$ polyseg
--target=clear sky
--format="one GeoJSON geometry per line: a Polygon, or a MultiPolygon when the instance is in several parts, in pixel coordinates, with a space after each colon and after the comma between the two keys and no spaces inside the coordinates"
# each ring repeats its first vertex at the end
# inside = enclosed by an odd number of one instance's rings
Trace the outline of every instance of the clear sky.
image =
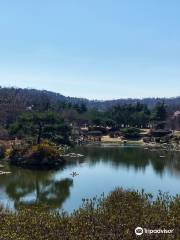
{"type": "Polygon", "coordinates": [[[71,96],[86,97],[92,99],[113,99],[117,98],[163,96],[180,96],[180,0],[174,0],[51,0],[0,0],[0,86],[7,86],[25,87],[50,90],[71,96]]]}

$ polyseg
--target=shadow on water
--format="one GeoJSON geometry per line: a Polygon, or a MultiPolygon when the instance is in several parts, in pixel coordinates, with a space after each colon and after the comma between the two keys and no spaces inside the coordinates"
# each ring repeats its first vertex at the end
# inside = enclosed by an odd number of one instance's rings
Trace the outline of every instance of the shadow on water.
{"type": "MultiPolygon", "coordinates": [[[[12,172],[8,175],[0,175],[0,200],[5,202],[7,199],[13,203],[14,209],[18,209],[23,206],[45,206],[51,210],[56,209],[61,209],[63,205],[71,196],[71,188],[76,188],[77,182],[72,179],[69,175],[73,168],[79,166],[87,168],[91,171],[102,163],[102,164],[110,169],[120,169],[126,171],[135,171],[138,175],[138,171],[145,171],[150,166],[156,175],[163,176],[167,171],[170,175],[180,177],[180,154],[177,152],[168,152],[160,150],[149,150],[141,147],[95,146],[80,146],[72,150],[72,151],[83,154],[85,157],[78,159],[72,159],[64,168],[57,171],[37,171],[24,169],[12,166],[5,165],[4,170],[12,172]],[[58,174],[59,179],[56,178],[58,174]]],[[[85,184],[83,179],[81,181],[81,185],[85,184]]],[[[87,180],[88,176],[84,179],[87,180]]],[[[142,180],[144,182],[144,176],[142,180]]],[[[79,187],[80,192],[80,184],[79,187]]]]}
{"type": "Polygon", "coordinates": [[[129,147],[107,146],[85,146],[83,147],[78,147],[74,150],[86,156],[86,160],[89,162],[89,166],[93,166],[101,162],[108,164],[117,169],[118,168],[124,167],[128,169],[133,167],[135,171],[141,170],[145,170],[147,166],[151,165],[156,173],[162,176],[165,170],[169,170],[173,174],[180,175],[180,152],[169,152],[162,150],[155,150],[145,149],[141,147],[129,147]]]}
{"type": "Polygon", "coordinates": [[[53,209],[61,208],[64,202],[70,195],[70,189],[73,185],[73,179],[69,178],[65,178],[60,180],[55,180],[54,176],[55,172],[49,171],[34,171],[22,169],[19,169],[15,167],[11,167],[8,169],[12,172],[11,177],[7,175],[1,176],[0,188],[1,186],[5,187],[6,193],[10,200],[13,200],[15,209],[18,209],[23,206],[46,206],[46,208],[53,209]]]}

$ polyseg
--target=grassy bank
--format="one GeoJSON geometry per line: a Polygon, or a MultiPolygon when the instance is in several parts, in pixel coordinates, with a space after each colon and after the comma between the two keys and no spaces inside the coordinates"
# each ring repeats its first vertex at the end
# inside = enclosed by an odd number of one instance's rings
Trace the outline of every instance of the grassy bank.
{"type": "Polygon", "coordinates": [[[12,213],[1,209],[0,224],[0,240],[7,240],[11,239],[16,240],[54,240],[58,239],[75,240],[97,240],[109,240],[113,239],[130,240],[137,238],[133,230],[138,226],[149,229],[174,229],[172,234],[144,234],[139,237],[142,239],[180,239],[180,233],[178,228],[180,225],[180,197],[173,198],[166,195],[159,194],[156,200],[152,201],[152,197],[149,195],[132,191],[124,191],[120,189],[117,189],[106,198],[89,200],[83,200],[83,206],[70,215],[67,214],[49,213],[43,209],[38,209],[34,207],[25,208],[16,213],[12,213]]]}

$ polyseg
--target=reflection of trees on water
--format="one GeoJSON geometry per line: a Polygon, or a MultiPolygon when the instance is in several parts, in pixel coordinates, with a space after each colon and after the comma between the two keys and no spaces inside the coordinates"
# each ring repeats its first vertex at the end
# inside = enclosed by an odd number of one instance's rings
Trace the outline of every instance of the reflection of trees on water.
{"type": "Polygon", "coordinates": [[[171,152],[171,159],[173,159],[173,161],[167,161],[167,165],[170,170],[171,170],[171,174],[178,176],[180,176],[180,152],[171,152]]]}
{"type": "MultiPolygon", "coordinates": [[[[45,205],[50,209],[54,209],[61,208],[63,204],[70,196],[70,189],[73,185],[73,180],[70,178],[66,178],[58,180],[55,178],[56,172],[50,171],[35,171],[27,170],[15,167],[11,167],[7,166],[6,171],[12,172],[12,174],[0,176],[0,188],[7,194],[9,198],[13,200],[16,210],[21,206],[28,205],[42,206],[45,205]]],[[[73,150],[84,155],[85,157],[78,160],[74,159],[68,161],[67,168],[86,161],[87,161],[90,167],[102,162],[116,168],[122,167],[133,168],[138,171],[141,170],[145,170],[147,166],[151,166],[157,174],[162,175],[167,172],[173,175],[180,176],[180,153],[176,152],[167,152],[158,150],[152,151],[141,148],[135,148],[129,147],[125,148],[121,147],[104,147],[84,146],[73,150]],[[165,158],[160,158],[160,156],[165,156],[165,158]]]]}
{"type": "Polygon", "coordinates": [[[70,195],[70,189],[73,185],[73,180],[69,178],[65,178],[60,180],[54,180],[52,172],[42,172],[30,171],[22,169],[19,173],[15,172],[16,176],[13,176],[10,181],[6,181],[6,192],[9,197],[14,201],[15,208],[17,209],[21,206],[28,206],[26,205],[35,206],[45,206],[50,209],[61,208],[64,202],[70,195]]]}
{"type": "Polygon", "coordinates": [[[76,150],[85,155],[88,160],[89,158],[89,166],[93,166],[99,162],[107,163],[116,168],[122,166],[128,168],[132,167],[136,170],[144,170],[149,165],[151,165],[155,171],[157,173],[161,175],[165,172],[166,169],[170,171],[173,175],[176,171],[176,175],[180,175],[180,153],[176,152],[169,152],[161,150],[149,150],[139,147],[97,147],[93,146],[89,147],[84,146],[76,150]],[[159,157],[161,156],[166,156],[163,158],[159,157]]]}

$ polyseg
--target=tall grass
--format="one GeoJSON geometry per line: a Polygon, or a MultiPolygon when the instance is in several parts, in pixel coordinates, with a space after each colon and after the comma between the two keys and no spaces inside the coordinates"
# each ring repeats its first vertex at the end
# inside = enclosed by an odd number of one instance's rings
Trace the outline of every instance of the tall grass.
{"type": "Polygon", "coordinates": [[[107,196],[97,199],[83,199],[82,207],[75,211],[71,214],[54,212],[48,212],[45,208],[41,209],[33,207],[34,208],[22,208],[19,212],[15,213],[9,212],[1,208],[0,223],[0,240],[62,240],[123,240],[146,239],[166,239],[173,239],[180,240],[180,196],[172,197],[166,194],[159,193],[158,197],[154,200],[150,194],[145,194],[144,192],[126,191],[121,189],[117,189],[107,196]],[[135,236],[134,229],[138,226],[149,229],[174,229],[173,234],[144,234],[140,236],[135,236]]]}

